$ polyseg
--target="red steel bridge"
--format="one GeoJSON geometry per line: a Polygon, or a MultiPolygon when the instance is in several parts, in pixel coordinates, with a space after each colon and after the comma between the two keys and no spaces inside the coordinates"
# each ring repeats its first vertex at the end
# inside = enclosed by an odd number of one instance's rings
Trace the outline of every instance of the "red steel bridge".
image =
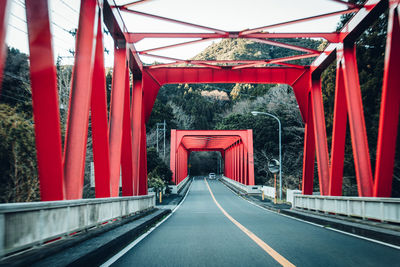
{"type": "Polygon", "coordinates": [[[246,185],[255,185],[254,171],[253,150],[253,141],[252,130],[171,130],[170,167],[173,173],[173,180],[177,185],[188,176],[188,162],[189,156],[192,151],[217,151],[221,153],[221,156],[224,160],[224,175],[233,180],[246,185]]]}
{"type": "MultiPolygon", "coordinates": [[[[232,32],[136,11],[135,6],[147,1],[142,0],[120,5],[112,0],[81,0],[79,23],[76,38],[76,49],[64,147],[61,141],[58,95],[48,4],[46,0],[25,0],[30,55],[29,59],[41,197],[42,201],[74,199],[82,198],[89,115],[91,111],[96,188],[96,198],[115,197],[119,194],[120,167],[122,171],[122,192],[124,196],[147,195],[146,129],[145,122],[149,119],[159,88],[165,84],[188,83],[272,83],[287,84],[292,87],[305,125],[302,188],[303,194],[312,194],[313,187],[315,155],[318,166],[318,178],[321,195],[342,196],[342,179],[347,118],[349,122],[359,196],[390,197],[400,105],[399,79],[400,43],[399,0],[367,0],[362,6],[339,0],[330,0],[344,5],[342,10],[250,29],[232,32]],[[355,45],[357,38],[385,12],[389,13],[375,173],[372,173],[358,74],[355,45]],[[189,60],[160,56],[152,53],[159,50],[222,38],[240,38],[299,51],[300,55],[260,60],[189,60]],[[334,119],[331,152],[328,151],[327,138],[321,88],[321,74],[335,59],[337,66],[334,119]],[[339,32],[294,33],[268,32],[273,28],[349,13],[355,14],[339,32]],[[153,32],[141,32],[137,29],[133,32],[125,26],[121,14],[126,12],[157,20],[193,27],[193,33],[153,32]],[[103,23],[111,34],[115,45],[110,114],[107,110],[103,39],[103,23]],[[196,38],[196,40],[140,51],[135,48],[136,42],[152,38],[196,38]],[[323,38],[330,44],[322,51],[289,44],[276,40],[281,38],[323,38]],[[171,61],[171,63],[146,66],[140,59],[140,54],[171,61]],[[309,66],[293,64],[293,60],[315,58],[309,66]]],[[[246,184],[254,184],[250,133],[243,131],[228,133],[201,132],[172,131],[173,141],[171,148],[172,161],[187,157],[187,150],[225,150],[225,168],[231,164],[235,171],[226,175],[246,184]],[[238,176],[237,171],[245,168],[248,175],[238,176]],[[244,157],[237,157],[232,161],[232,153],[242,153],[244,157]],[[204,146],[203,140],[210,141],[204,146]]],[[[0,5],[0,82],[2,77],[6,55],[5,50],[9,1],[1,0],[0,5]]],[[[185,175],[186,163],[177,168],[176,183],[185,175]]]]}

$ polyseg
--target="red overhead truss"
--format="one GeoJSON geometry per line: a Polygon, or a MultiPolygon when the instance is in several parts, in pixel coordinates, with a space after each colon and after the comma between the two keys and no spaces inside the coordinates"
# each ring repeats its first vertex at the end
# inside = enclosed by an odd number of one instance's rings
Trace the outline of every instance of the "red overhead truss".
{"type": "MultiPolygon", "coordinates": [[[[125,196],[147,194],[146,132],[145,123],[149,117],[159,89],[162,85],[170,83],[285,83],[293,88],[305,125],[303,177],[303,194],[311,194],[313,190],[314,164],[316,154],[320,190],[322,195],[341,195],[346,125],[349,118],[359,196],[390,197],[400,105],[399,79],[400,45],[399,0],[368,0],[361,6],[338,0],[326,0],[344,4],[342,10],[300,19],[234,32],[226,31],[138,11],[134,8],[147,0],[118,5],[112,0],[81,0],[68,120],[64,148],[61,143],[58,96],[47,0],[25,0],[26,7],[30,55],[30,67],[39,177],[42,200],[78,199],[82,197],[89,110],[91,114],[96,187],[96,197],[118,197],[120,169],[122,169],[122,191],[125,196]],[[389,17],[378,141],[375,174],[372,173],[359,83],[355,50],[355,40],[388,9],[389,17]],[[255,60],[203,60],[177,59],[152,53],[161,50],[220,38],[241,38],[286,48],[295,51],[282,58],[255,60]],[[328,150],[320,77],[322,72],[336,59],[337,65],[337,76],[332,147],[330,154],[328,150]],[[314,33],[271,33],[264,30],[347,13],[355,14],[340,32],[314,33]],[[141,32],[130,32],[125,25],[121,16],[123,12],[201,29],[203,33],[141,32]],[[106,102],[104,56],[101,21],[105,24],[115,42],[112,100],[109,115],[106,102]],[[189,38],[187,42],[137,51],[134,44],[148,38],[189,38]],[[323,38],[330,43],[323,52],[286,43],[281,38],[323,38]],[[140,56],[150,56],[171,62],[146,67],[140,60],[140,56]],[[310,66],[292,63],[294,59],[316,58],[310,66]]],[[[191,149],[208,149],[199,147],[207,140],[209,148],[225,150],[226,175],[247,184],[254,183],[254,176],[233,174],[229,162],[237,160],[246,162],[244,155],[248,146],[240,134],[230,134],[222,139],[203,133],[202,137],[185,136],[173,146],[180,165],[174,169],[177,183],[185,174],[184,154],[191,149]]],[[[6,56],[4,52],[7,21],[7,0],[2,0],[0,5],[0,82],[6,56]]],[[[249,174],[251,165],[241,163],[231,166],[242,166],[249,174]]]]}
{"type": "Polygon", "coordinates": [[[253,148],[253,143],[252,130],[171,130],[170,167],[173,173],[173,182],[178,184],[188,176],[188,170],[189,156],[192,151],[219,151],[224,161],[224,175],[229,178],[241,183],[248,185],[254,185],[254,171],[253,148]]]}

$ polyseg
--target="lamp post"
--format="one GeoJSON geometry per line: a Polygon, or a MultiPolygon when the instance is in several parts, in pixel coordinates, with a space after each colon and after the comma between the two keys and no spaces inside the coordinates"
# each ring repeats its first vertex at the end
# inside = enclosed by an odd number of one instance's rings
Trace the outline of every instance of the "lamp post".
{"type": "Polygon", "coordinates": [[[282,174],[281,172],[282,168],[281,151],[281,123],[278,117],[269,113],[256,111],[251,111],[251,114],[255,116],[256,116],[259,114],[266,115],[272,117],[278,121],[279,131],[279,169],[279,174],[280,192],[280,200],[282,200],[282,174]]]}

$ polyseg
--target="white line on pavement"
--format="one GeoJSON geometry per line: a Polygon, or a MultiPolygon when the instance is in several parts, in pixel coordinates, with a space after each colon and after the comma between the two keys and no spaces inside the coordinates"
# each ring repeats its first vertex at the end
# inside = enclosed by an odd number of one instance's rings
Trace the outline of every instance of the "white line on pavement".
{"type": "Polygon", "coordinates": [[[172,216],[175,211],[182,205],[186,198],[191,188],[192,184],[193,183],[191,183],[184,197],[180,203],[174,208],[170,214],[145,233],[128,245],[123,249],[100,266],[101,267],[107,267],[111,265],[115,262],[130,250],[134,247],[141,241],[145,238],[153,231],[163,223],[171,216],[172,216]]]}

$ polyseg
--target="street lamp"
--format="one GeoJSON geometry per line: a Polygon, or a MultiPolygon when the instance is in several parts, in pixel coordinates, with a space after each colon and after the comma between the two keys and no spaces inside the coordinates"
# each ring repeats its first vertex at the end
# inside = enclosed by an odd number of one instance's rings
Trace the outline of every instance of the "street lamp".
{"type": "Polygon", "coordinates": [[[280,192],[280,200],[282,200],[282,168],[281,149],[281,123],[278,117],[269,113],[256,111],[251,111],[251,114],[255,116],[256,116],[259,114],[266,115],[272,117],[278,121],[279,131],[279,169],[279,174],[280,192]]]}

